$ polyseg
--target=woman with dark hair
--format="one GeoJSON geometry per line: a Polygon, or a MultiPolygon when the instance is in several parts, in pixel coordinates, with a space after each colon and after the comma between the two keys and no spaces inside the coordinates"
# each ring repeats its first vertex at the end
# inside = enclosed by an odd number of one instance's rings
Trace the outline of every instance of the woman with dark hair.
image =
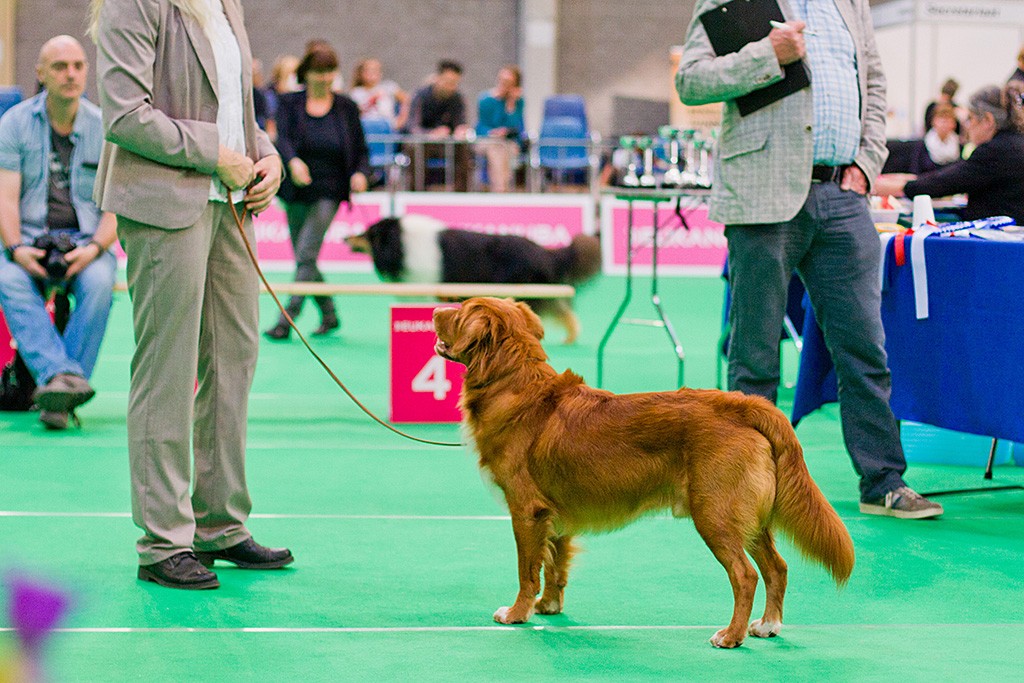
{"type": "MultiPolygon", "coordinates": [[[[360,120],[358,106],[349,98],[333,91],[332,87],[338,75],[338,59],[333,49],[322,41],[312,41],[295,72],[299,81],[306,86],[303,91],[281,95],[277,113],[278,148],[289,172],[278,193],[285,203],[290,236],[296,261],[296,281],[323,282],[317,261],[325,236],[341,202],[349,202],[351,193],[366,190],[369,169],[368,150],[360,120]]],[[[317,336],[328,334],[340,326],[333,299],[328,296],[315,296],[315,300],[321,314],[321,325],[312,333],[317,336]]],[[[283,314],[277,323],[265,332],[266,337],[277,340],[287,339],[291,331],[287,319],[283,314]]],[[[292,296],[287,307],[288,316],[295,319],[301,311],[305,296],[292,296]]]]}
{"type": "Polygon", "coordinates": [[[997,86],[986,86],[969,98],[967,129],[969,140],[977,147],[969,158],[918,176],[907,174],[892,174],[880,176],[873,188],[875,193],[912,196],[923,195],[939,197],[962,193],[968,194],[968,203],[962,213],[965,220],[1001,215],[1011,216],[1018,224],[1024,224],[1024,175],[1019,167],[1024,156],[1024,104],[1022,98],[1024,83],[1012,82],[1002,89],[997,86]]]}

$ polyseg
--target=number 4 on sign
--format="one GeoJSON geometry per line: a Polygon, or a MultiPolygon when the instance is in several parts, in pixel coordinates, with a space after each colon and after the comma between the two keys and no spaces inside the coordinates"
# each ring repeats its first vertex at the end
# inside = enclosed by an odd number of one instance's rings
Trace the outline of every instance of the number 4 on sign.
{"type": "Polygon", "coordinates": [[[433,393],[434,398],[439,401],[444,400],[453,385],[446,375],[446,360],[439,356],[432,356],[413,378],[411,388],[413,392],[424,393],[433,393]]]}

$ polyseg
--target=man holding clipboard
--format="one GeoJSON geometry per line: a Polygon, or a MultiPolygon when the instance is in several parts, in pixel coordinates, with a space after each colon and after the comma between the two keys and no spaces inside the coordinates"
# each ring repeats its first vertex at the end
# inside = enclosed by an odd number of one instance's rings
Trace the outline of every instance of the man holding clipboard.
{"type": "Polygon", "coordinates": [[[939,516],[943,509],[910,489],[901,476],[907,470],[895,419],[889,406],[890,384],[880,312],[879,247],[866,196],[885,159],[885,81],[875,43],[868,0],[698,0],[688,31],[675,85],[685,105],[725,102],[712,188],[709,217],[726,225],[732,302],[730,308],[729,389],[776,399],[780,373],[779,342],[791,274],[795,269],[805,284],[837,371],[844,442],[860,480],[860,510],[865,513],[915,519],[939,516]]]}

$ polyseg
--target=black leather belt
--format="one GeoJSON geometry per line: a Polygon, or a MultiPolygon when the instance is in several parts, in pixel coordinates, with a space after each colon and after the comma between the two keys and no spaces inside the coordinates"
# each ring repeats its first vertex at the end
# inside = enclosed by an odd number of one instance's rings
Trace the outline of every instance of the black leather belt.
{"type": "Polygon", "coordinates": [[[848,166],[844,165],[840,166],[814,165],[811,173],[812,182],[827,183],[840,183],[843,173],[848,166]]]}

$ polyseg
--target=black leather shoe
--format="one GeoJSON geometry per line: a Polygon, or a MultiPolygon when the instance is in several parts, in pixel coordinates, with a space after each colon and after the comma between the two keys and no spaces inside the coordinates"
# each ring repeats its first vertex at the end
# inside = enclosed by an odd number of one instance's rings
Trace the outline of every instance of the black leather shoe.
{"type": "Polygon", "coordinates": [[[212,567],[215,560],[224,560],[234,563],[237,567],[245,569],[276,569],[292,563],[294,559],[290,551],[286,548],[269,548],[259,545],[250,537],[244,541],[231,547],[215,551],[197,551],[197,556],[200,562],[207,567],[212,567]]]}
{"type": "Polygon", "coordinates": [[[340,320],[334,315],[331,315],[324,317],[319,327],[311,333],[314,336],[324,336],[337,329],[340,328],[340,320]]]}
{"type": "Polygon", "coordinates": [[[287,324],[279,323],[273,327],[265,331],[264,330],[264,335],[270,339],[275,340],[284,340],[289,337],[291,329],[287,324]]]}
{"type": "Polygon", "coordinates": [[[138,570],[138,579],[153,582],[167,587],[190,590],[213,589],[218,588],[220,584],[216,575],[201,564],[194,553],[189,550],[174,555],[162,561],[153,564],[140,566],[138,570]]]}

